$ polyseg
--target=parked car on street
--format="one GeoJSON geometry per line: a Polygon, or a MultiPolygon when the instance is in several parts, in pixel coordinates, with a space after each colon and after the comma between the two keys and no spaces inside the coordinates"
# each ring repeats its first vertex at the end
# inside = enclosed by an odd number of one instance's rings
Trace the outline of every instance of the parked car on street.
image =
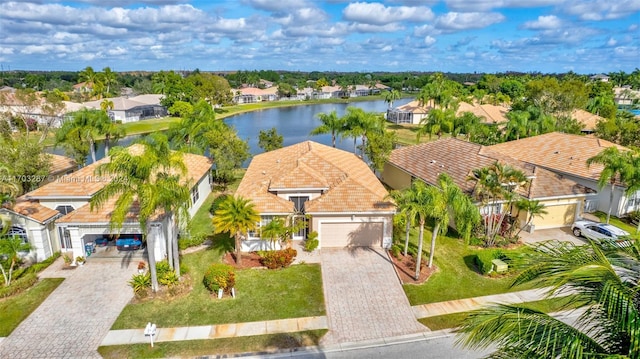
{"type": "Polygon", "coordinates": [[[624,242],[629,233],[619,228],[609,224],[595,222],[583,220],[576,222],[571,226],[573,234],[577,237],[581,236],[598,242],[619,243],[624,242]]]}

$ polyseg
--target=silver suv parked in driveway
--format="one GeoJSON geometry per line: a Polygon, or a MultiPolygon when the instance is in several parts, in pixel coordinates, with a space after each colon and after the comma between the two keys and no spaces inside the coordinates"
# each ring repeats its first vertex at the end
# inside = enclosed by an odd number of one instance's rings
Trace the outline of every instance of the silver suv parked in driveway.
{"type": "Polygon", "coordinates": [[[600,242],[607,242],[611,243],[616,242],[622,242],[626,239],[623,237],[629,236],[629,233],[619,228],[609,224],[592,222],[593,221],[577,221],[571,226],[573,234],[577,237],[583,236],[583,237],[600,242]]]}

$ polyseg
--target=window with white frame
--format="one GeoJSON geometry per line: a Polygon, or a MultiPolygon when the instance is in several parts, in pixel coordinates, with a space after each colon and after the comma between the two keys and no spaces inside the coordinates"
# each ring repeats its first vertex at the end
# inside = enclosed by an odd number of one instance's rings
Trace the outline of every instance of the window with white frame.
{"type": "Polygon", "coordinates": [[[262,215],[261,218],[260,222],[256,223],[256,228],[253,230],[248,231],[248,235],[249,239],[257,239],[261,238],[261,228],[269,224],[274,218],[274,216],[270,215],[262,215]]]}
{"type": "Polygon", "coordinates": [[[74,207],[69,205],[60,205],[55,208],[55,210],[59,212],[63,215],[65,215],[74,211],[74,207]]]}
{"type": "Polygon", "coordinates": [[[193,186],[195,187],[191,190],[191,194],[192,204],[194,204],[198,201],[199,197],[199,193],[198,186],[193,186]]]}

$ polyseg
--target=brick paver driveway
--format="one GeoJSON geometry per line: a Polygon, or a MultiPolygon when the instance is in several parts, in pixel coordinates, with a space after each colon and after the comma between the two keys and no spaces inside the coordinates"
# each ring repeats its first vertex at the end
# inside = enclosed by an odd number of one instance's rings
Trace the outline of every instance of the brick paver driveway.
{"type": "Polygon", "coordinates": [[[137,270],[137,262],[130,263],[118,261],[101,261],[90,258],[85,266],[72,270],[59,270],[62,264],[60,259],[43,272],[41,277],[66,277],[65,281],[8,337],[4,339],[0,345],[0,358],[101,358],[96,350],[123,308],[132,297],[132,290],[126,283],[137,270]]]}
{"type": "Polygon", "coordinates": [[[382,249],[362,248],[351,249],[321,249],[322,277],[330,331],[323,339],[323,344],[334,344],[386,338],[429,330],[417,322],[409,303],[386,253],[382,249]]]}

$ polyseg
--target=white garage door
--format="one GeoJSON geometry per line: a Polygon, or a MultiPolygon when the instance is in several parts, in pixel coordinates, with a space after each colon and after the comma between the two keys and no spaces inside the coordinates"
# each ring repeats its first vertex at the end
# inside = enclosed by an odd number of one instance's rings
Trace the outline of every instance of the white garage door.
{"type": "Polygon", "coordinates": [[[383,222],[368,222],[364,223],[360,222],[356,223],[350,222],[345,223],[322,223],[320,226],[320,245],[325,248],[330,247],[364,246],[379,247],[382,245],[383,230],[383,222]]]}

